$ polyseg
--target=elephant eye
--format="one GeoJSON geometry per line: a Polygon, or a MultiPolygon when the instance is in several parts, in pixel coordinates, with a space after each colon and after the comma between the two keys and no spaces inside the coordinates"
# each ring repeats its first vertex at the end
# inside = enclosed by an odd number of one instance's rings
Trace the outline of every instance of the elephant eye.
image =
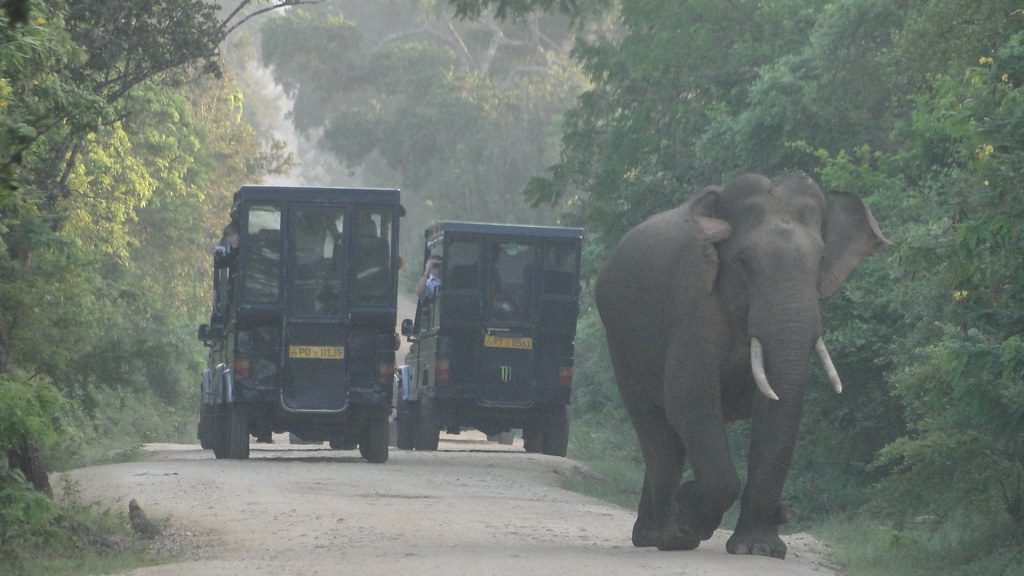
{"type": "Polygon", "coordinates": [[[794,211],[793,217],[800,223],[807,226],[820,227],[821,223],[820,211],[817,206],[811,203],[801,203],[794,211]]]}
{"type": "Polygon", "coordinates": [[[738,253],[735,259],[736,268],[744,280],[749,280],[754,272],[754,265],[752,257],[745,253],[738,253]]]}

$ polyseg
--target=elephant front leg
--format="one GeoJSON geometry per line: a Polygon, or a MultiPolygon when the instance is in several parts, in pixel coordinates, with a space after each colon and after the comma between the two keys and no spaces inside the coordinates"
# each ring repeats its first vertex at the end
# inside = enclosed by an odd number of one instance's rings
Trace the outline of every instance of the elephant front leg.
{"type": "Polygon", "coordinates": [[[784,398],[776,403],[761,399],[755,411],[751,433],[751,448],[749,460],[749,477],[741,501],[740,517],[735,531],[727,543],[727,552],[735,554],[759,555],[785,559],[787,547],[778,534],[778,526],[791,519],[793,512],[788,506],[780,503],[783,488],[794,450],[800,406],[787,406],[784,398]]]}
{"type": "Polygon", "coordinates": [[[756,521],[749,518],[739,520],[736,530],[727,542],[726,547],[727,551],[732,554],[758,555],[784,559],[787,552],[787,547],[778,534],[778,525],[783,524],[791,518],[792,512],[785,504],[779,504],[773,514],[766,520],[756,521]]]}
{"type": "Polygon", "coordinates": [[[740,493],[740,480],[731,459],[716,374],[693,369],[698,363],[692,362],[688,371],[676,366],[677,358],[669,362],[666,381],[673,384],[666,387],[666,413],[672,426],[684,444],[693,474],[693,480],[678,487],[672,500],[672,513],[675,540],[681,544],[677,548],[695,548],[703,540],[709,539],[720,524],[724,513],[733,505],[740,493]]]}

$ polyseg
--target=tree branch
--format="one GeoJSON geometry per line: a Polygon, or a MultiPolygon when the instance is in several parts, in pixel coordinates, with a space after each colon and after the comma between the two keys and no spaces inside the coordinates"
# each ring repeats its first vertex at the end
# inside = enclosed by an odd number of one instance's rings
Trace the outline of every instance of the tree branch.
{"type": "Polygon", "coordinates": [[[277,3],[267,7],[261,8],[244,16],[241,20],[234,24],[229,26],[230,22],[237,16],[247,7],[252,4],[253,0],[242,0],[228,16],[224,20],[221,25],[221,36],[220,40],[223,40],[238,28],[253,18],[272,11],[289,7],[304,5],[315,5],[320,4],[326,0],[282,0],[277,3]]]}

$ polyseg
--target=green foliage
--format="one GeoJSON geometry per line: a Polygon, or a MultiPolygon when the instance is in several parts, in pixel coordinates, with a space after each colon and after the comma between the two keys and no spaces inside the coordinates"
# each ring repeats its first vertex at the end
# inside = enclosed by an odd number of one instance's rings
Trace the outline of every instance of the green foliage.
{"type": "Polygon", "coordinates": [[[0,195],[0,206],[6,214],[22,199],[13,193],[18,184],[31,187],[33,182],[18,176],[18,166],[65,133],[85,132],[95,127],[103,119],[104,107],[102,100],[84,84],[79,83],[72,72],[85,58],[84,51],[73,42],[65,26],[64,14],[50,5],[35,4],[34,17],[21,26],[7,26],[4,15],[0,12],[0,195]]]}
{"type": "Polygon", "coordinates": [[[1010,75],[1024,60],[1017,37],[1012,38],[993,58],[984,56],[960,77],[940,76],[918,102],[907,132],[935,144],[933,153],[924,157],[917,149],[918,142],[908,143],[907,163],[912,167],[943,166],[949,191],[945,231],[952,239],[936,247],[932,261],[943,261],[935,276],[945,288],[943,311],[927,334],[934,338],[917,335],[920,343],[905,356],[906,364],[894,372],[891,380],[907,412],[912,432],[881,451],[878,465],[894,469],[881,485],[878,500],[897,521],[915,514],[929,514],[939,526],[963,522],[963,518],[983,518],[1012,527],[995,542],[1018,547],[1024,534],[1024,363],[1021,358],[1022,294],[1024,279],[1021,269],[1024,205],[1021,201],[1018,175],[1022,166],[1022,93],[1010,75]]]}
{"type": "MultiPolygon", "coordinates": [[[[0,454],[6,454],[8,450],[31,438],[40,443],[51,443],[56,440],[58,428],[65,411],[64,401],[57,390],[42,377],[20,377],[10,374],[0,374],[0,454]]],[[[5,477],[0,467],[0,481],[5,477]]],[[[0,463],[6,466],[6,458],[2,458],[0,463]]]]}
{"type": "Polygon", "coordinates": [[[224,38],[225,29],[218,17],[219,5],[201,0],[163,0],[110,2],[106,0],[76,0],[67,4],[67,29],[75,43],[85,51],[85,57],[76,71],[81,82],[91,85],[110,103],[118,102],[139,84],[159,78],[178,82],[187,65],[204,64],[216,71],[216,48],[224,38]]]}
{"type": "Polygon", "coordinates": [[[701,152],[701,148],[730,149],[732,142],[725,142],[719,124],[744,105],[756,70],[783,55],[793,53],[813,23],[818,3],[793,1],[771,3],[733,2],[725,10],[718,1],[683,2],[621,2],[622,24],[629,34],[622,38],[599,38],[577,44],[574,52],[593,84],[566,115],[561,162],[552,167],[547,181],[535,179],[528,191],[534,202],[551,202],[576,189],[586,191],[586,224],[589,237],[607,249],[629,228],[652,214],[674,205],[705,185],[720,182],[723,176],[738,170],[731,157],[701,152]]]}
{"type": "MultiPolygon", "coordinates": [[[[198,79],[193,64],[203,65],[203,73],[219,72],[212,58],[228,27],[217,19],[219,5],[193,0],[74,2],[32,1],[30,15],[14,27],[0,9],[0,554],[5,572],[35,574],[119,571],[146,562],[144,550],[128,536],[124,514],[95,513],[63,497],[59,509],[46,495],[35,492],[18,471],[6,468],[9,448],[39,448],[48,469],[135,457],[142,441],[193,441],[203,349],[195,339],[195,326],[206,311],[209,247],[217,237],[234,190],[290,163],[277,149],[265,150],[252,128],[241,122],[241,101],[236,87],[220,73],[198,79]]],[[[235,18],[250,1],[242,0],[235,18]]]]}
{"type": "Polygon", "coordinates": [[[879,522],[876,517],[868,515],[837,515],[816,526],[816,534],[830,544],[830,559],[846,574],[861,576],[886,576],[897,574],[904,576],[928,576],[938,574],[953,576],[968,576],[983,574],[1011,576],[1024,573],[1024,558],[1018,549],[993,549],[990,543],[1000,541],[1006,527],[999,523],[963,524],[956,528],[934,531],[927,528],[929,517],[920,517],[899,530],[879,522]]]}
{"type": "MultiPolygon", "coordinates": [[[[1024,287],[1024,202],[1019,185],[1024,169],[1024,60],[1018,7],[1012,2],[973,3],[959,0],[933,0],[896,5],[875,0],[847,0],[831,3],[729,4],[743,16],[724,23],[710,11],[723,4],[622,2],[625,37],[580,43],[575,49],[594,85],[567,115],[561,162],[527,189],[535,202],[551,201],[566,193],[579,197],[577,215],[588,229],[587,271],[592,271],[623,232],[646,216],[675,204],[703,185],[720,183],[739,171],[756,170],[771,174],[795,169],[813,174],[824,186],[852,190],[865,199],[894,246],[861,264],[837,295],[823,304],[827,340],[846,388],[838,397],[812,376],[798,450],[785,493],[806,522],[868,506],[898,521],[888,532],[894,544],[883,553],[935,558],[917,565],[948,573],[1012,573],[1018,569],[1022,501],[1022,377],[1019,357],[1024,287]]],[[[599,414],[610,389],[602,378],[578,369],[584,380],[575,415],[599,414]]],[[[583,317],[578,344],[589,343],[583,317]]]]}
{"type": "Polygon", "coordinates": [[[719,117],[698,152],[703,156],[728,157],[737,170],[775,173],[781,169],[813,172],[817,165],[814,158],[805,154],[804,148],[793,144],[803,142],[834,153],[862,146],[878,147],[888,140],[892,120],[888,106],[893,99],[891,90],[893,38],[903,19],[903,12],[891,2],[883,0],[859,0],[833,3],[823,9],[806,43],[799,52],[782,57],[761,69],[759,76],[752,82],[743,110],[730,117],[719,117]]]}
{"type": "Polygon", "coordinates": [[[940,342],[920,351],[921,359],[893,380],[913,423],[913,434],[897,440],[880,452],[879,466],[894,466],[894,473],[880,483],[877,501],[898,521],[914,514],[930,514],[938,523],[959,522],[964,515],[984,518],[1013,527],[1004,536],[1019,543],[1024,536],[1024,438],[1021,433],[1024,401],[1024,358],[1021,339],[1016,336],[998,343],[974,330],[965,335],[953,327],[940,342]]]}
{"type": "Polygon", "coordinates": [[[15,574],[23,573],[31,562],[31,555],[23,553],[23,548],[27,542],[47,541],[53,539],[56,531],[50,525],[59,512],[53,502],[43,493],[33,490],[30,485],[23,481],[14,481],[0,477],[0,554],[5,560],[5,568],[15,574]]]}
{"type": "MultiPolygon", "coordinates": [[[[36,499],[34,503],[37,508],[31,516],[20,518],[12,524],[3,524],[6,507],[0,508],[0,529],[17,528],[8,540],[0,540],[0,552],[5,560],[4,573],[14,576],[57,576],[67,574],[102,574],[120,572],[156,563],[161,560],[147,551],[146,542],[131,531],[125,509],[119,512],[83,504],[76,484],[62,477],[57,484],[60,493],[55,502],[38,493],[24,495],[36,499]]],[[[9,493],[0,490],[0,502],[9,493]]]]}
{"type": "Polygon", "coordinates": [[[55,444],[65,411],[65,403],[57,390],[42,377],[28,378],[22,375],[0,374],[0,556],[14,559],[9,562],[19,567],[17,551],[20,544],[34,536],[47,533],[49,523],[58,512],[46,494],[33,490],[19,471],[7,469],[7,454],[11,448],[22,449],[27,442],[48,445],[55,444]]]}
{"type": "MultiPolygon", "coordinates": [[[[0,202],[0,358],[0,373],[13,369],[38,374],[34,381],[50,381],[67,402],[65,427],[57,437],[47,428],[26,431],[29,443],[45,443],[48,465],[63,466],[155,438],[188,438],[193,431],[196,384],[203,351],[193,333],[207,308],[208,248],[217,236],[233,191],[242,183],[258,181],[266,167],[287,165],[263,149],[252,128],[240,121],[240,98],[227,79],[193,80],[187,88],[179,85],[189,77],[180,73],[216,36],[176,53],[174,43],[223,30],[211,25],[211,4],[172,1],[120,6],[135,17],[119,19],[115,4],[76,2],[65,20],[59,2],[35,4],[34,17],[22,27],[0,27],[0,164],[5,167],[3,186],[16,186],[0,202]],[[117,123],[106,116],[112,103],[120,112],[117,123]],[[109,29],[109,38],[97,38],[101,23],[109,29]],[[101,43],[83,47],[74,43],[84,38],[101,43]]],[[[0,427],[0,446],[20,439],[12,428],[0,427]]]]}

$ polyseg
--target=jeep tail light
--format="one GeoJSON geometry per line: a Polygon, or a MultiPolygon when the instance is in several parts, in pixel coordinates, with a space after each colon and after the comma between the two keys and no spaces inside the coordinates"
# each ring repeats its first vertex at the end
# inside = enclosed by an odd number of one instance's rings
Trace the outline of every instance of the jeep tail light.
{"type": "Polygon", "coordinates": [[[246,379],[252,377],[252,362],[250,357],[235,357],[233,364],[233,370],[236,377],[246,379]]]}
{"type": "Polygon", "coordinates": [[[573,378],[573,367],[569,366],[564,366],[559,368],[558,373],[558,381],[559,385],[566,387],[571,387],[573,378]]]}
{"type": "Polygon", "coordinates": [[[384,361],[378,363],[378,383],[383,384],[391,384],[394,378],[395,370],[394,363],[390,362],[382,362],[384,361]]]}
{"type": "Polygon", "coordinates": [[[440,358],[435,361],[435,381],[448,380],[450,377],[450,361],[446,358],[440,359],[440,358]]]}

